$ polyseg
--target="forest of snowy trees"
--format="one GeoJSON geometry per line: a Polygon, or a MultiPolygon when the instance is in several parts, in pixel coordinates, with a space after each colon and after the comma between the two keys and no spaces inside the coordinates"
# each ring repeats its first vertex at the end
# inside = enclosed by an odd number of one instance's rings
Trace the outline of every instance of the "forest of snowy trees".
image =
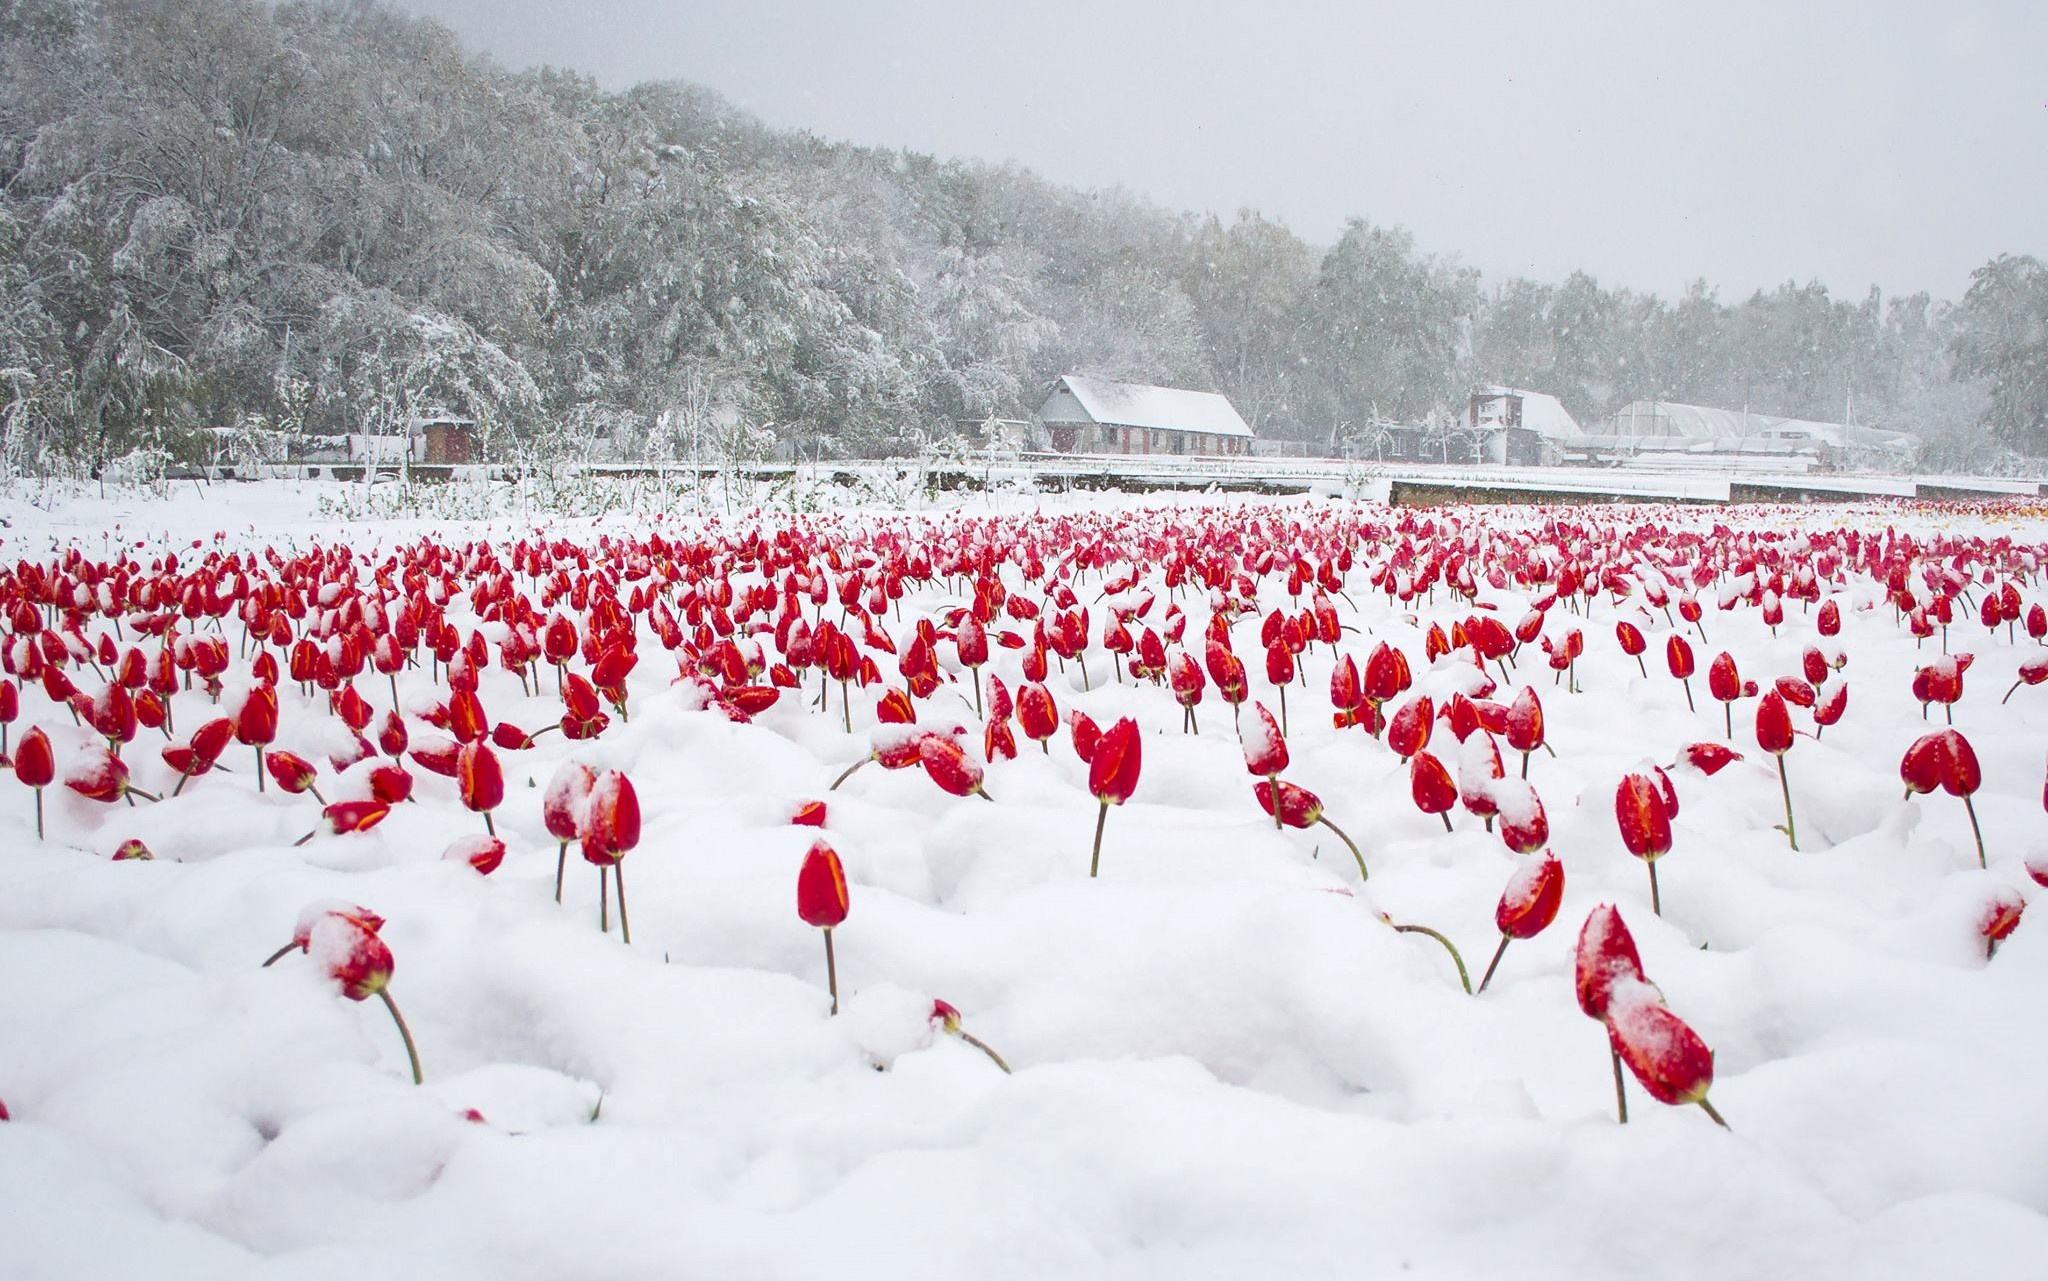
{"type": "Polygon", "coordinates": [[[1930,466],[1989,466],[2013,450],[2048,454],[2048,272],[2033,258],[2002,257],[1981,269],[1966,299],[1832,293],[1816,282],[1725,300],[1705,281],[1672,300],[1571,278],[1496,280],[1418,249],[1407,231],[1355,218],[1332,245],[1315,245],[1252,211],[1225,218],[1164,210],[1126,192],[1068,190],[1022,169],[839,144],[762,125],[706,90],[677,82],[608,93],[572,70],[509,71],[465,51],[446,29],[369,2],[260,4],[255,0],[0,0],[0,414],[7,469],[93,472],[126,455],[191,456],[203,428],[233,427],[265,439],[392,428],[429,409],[473,417],[493,457],[687,457],[714,433],[830,455],[877,452],[960,432],[989,415],[1027,416],[1062,371],[1225,391],[1263,435],[1326,448],[1375,419],[1421,422],[1493,382],[1556,392],[1585,421],[1639,396],[1839,420],[1921,433],[1930,466]]]}

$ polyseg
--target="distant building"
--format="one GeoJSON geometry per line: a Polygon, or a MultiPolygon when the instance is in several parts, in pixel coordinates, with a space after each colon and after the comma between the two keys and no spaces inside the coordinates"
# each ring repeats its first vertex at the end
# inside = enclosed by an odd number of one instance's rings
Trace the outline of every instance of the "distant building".
{"type": "Polygon", "coordinates": [[[417,464],[466,464],[474,461],[474,420],[443,412],[428,412],[415,418],[404,433],[376,434],[350,433],[347,437],[346,460],[355,463],[373,462],[380,465],[417,464]]]}
{"type": "Polygon", "coordinates": [[[1595,462],[1647,458],[1673,461],[1727,459],[1777,460],[1796,467],[1910,466],[1917,448],[1917,439],[1909,434],[1851,424],[1824,422],[1670,402],[1634,400],[1569,444],[1570,453],[1595,462]]]}
{"type": "Polygon", "coordinates": [[[1063,376],[1037,413],[1053,450],[1065,453],[1103,453],[1153,455],[1206,455],[1239,456],[1248,454],[1255,435],[1224,396],[1214,393],[1112,382],[1071,375],[1063,376]]]}
{"type": "Polygon", "coordinates": [[[1554,463],[1562,459],[1565,440],[1580,435],[1578,424],[1561,402],[1551,394],[1504,387],[1486,387],[1471,393],[1462,424],[1480,461],[1516,465],[1554,463]]]}

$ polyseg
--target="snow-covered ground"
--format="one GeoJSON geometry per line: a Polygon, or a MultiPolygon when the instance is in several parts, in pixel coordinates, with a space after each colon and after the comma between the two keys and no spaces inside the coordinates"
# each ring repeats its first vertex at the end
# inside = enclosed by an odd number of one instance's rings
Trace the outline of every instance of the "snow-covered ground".
{"type": "MultiPolygon", "coordinates": [[[[596,739],[504,753],[506,862],[487,877],[442,852],[482,828],[449,779],[415,768],[415,798],[371,831],[292,844],[320,820],[312,798],[258,790],[247,747],[161,805],[104,805],[51,786],[41,844],[29,788],[0,783],[0,1276],[12,1278],[1167,1277],[1898,1277],[2035,1275],[2048,1268],[2047,921],[2024,920],[1988,963],[1978,920],[1999,891],[2038,899],[2048,686],[2001,696],[2037,645],[1958,608],[1948,645],[1977,653],[1953,717],[1982,760],[1983,871],[1962,802],[1941,792],[1901,799],[1900,753],[1927,729],[1909,684],[1939,643],[1917,644],[1867,577],[1836,586],[1847,715],[1786,758],[1801,848],[1788,849],[1778,773],[1754,740],[1755,699],[1735,705],[1736,763],[1714,776],[1672,769],[1681,805],[1654,915],[1644,866],[1624,849],[1612,798],[1622,775],[1724,734],[1705,670],[1722,648],[1760,682],[1799,673],[1818,611],[1792,599],[1777,630],[1704,587],[1694,711],[1662,667],[1667,617],[1601,593],[1588,619],[1553,605],[1546,634],[1585,630],[1572,694],[1525,644],[1496,700],[1535,688],[1555,751],[1529,763],[1567,879],[1556,923],[1509,948],[1485,994],[1468,996],[1442,947],[1379,919],[1429,924],[1460,945],[1475,985],[1497,941],[1495,902],[1524,859],[1460,808],[1451,834],[1410,800],[1409,772],[1383,741],[1330,723],[1331,647],[1311,645],[1289,699],[1290,780],[1313,789],[1365,853],[1370,882],[1326,828],[1274,830],[1212,683],[1191,736],[1167,687],[1113,679],[1094,572],[1073,588],[1094,613],[1088,671],[1055,661],[1048,683],[1061,710],[1139,722],[1144,762],[1134,798],[1107,814],[1099,880],[1086,870],[1099,807],[1067,732],[985,767],[990,802],[943,793],[922,769],[839,771],[868,752],[880,685],[812,711],[816,674],[744,725],[717,711],[643,623],[630,714],[596,739]],[[1579,923],[1600,903],[1617,905],[1666,1001],[1716,1051],[1712,1101],[1732,1130],[1628,1086],[1630,1123],[1618,1125],[1606,1034],[1573,997],[1579,923]],[[540,791],[569,759],[629,775],[646,819],[628,868],[632,943],[598,929],[598,873],[573,853],[561,906],[540,791]],[[260,968],[308,903],[337,899],[374,909],[397,962],[391,988],[419,1044],[424,1088],[378,1001],[351,1002],[307,955],[260,968]],[[844,1012],[830,1017],[824,945],[796,913],[797,869],[817,832],[789,818],[817,798],[847,875],[851,914],[833,933],[844,1012]],[[939,997],[1015,1069],[1011,1076],[928,1018],[939,997]],[[1615,642],[1617,619],[1648,634],[1648,678],[1615,642]],[[127,837],[149,844],[155,861],[110,861],[127,837]]],[[[218,486],[168,500],[7,507],[0,562],[211,550],[346,548],[365,588],[387,555],[420,539],[510,547],[536,525],[321,524],[305,486],[218,486]]],[[[1808,531],[1964,533],[2038,546],[2048,534],[2036,512],[1881,507],[1577,512],[1590,532],[1544,535],[1607,557],[1613,528],[1782,533],[1795,556],[1808,531]]],[[[1086,535],[1064,518],[1111,509],[1147,530],[1224,528],[1285,542],[1290,527],[1399,522],[1404,514],[1316,501],[1087,505],[1007,500],[1009,553],[1033,510],[1048,563],[1086,535]]],[[[1355,662],[1383,639],[1405,652],[1418,694],[1474,689],[1470,657],[1425,660],[1425,632],[1476,612],[1443,588],[1403,604],[1365,579],[1409,533],[1362,545],[1337,604],[1355,662]]],[[[286,677],[277,743],[317,762],[329,800],[362,794],[362,767],[330,777],[348,732],[286,677]]],[[[561,715],[551,679],[533,696],[494,661],[478,692],[490,715],[532,729],[561,715]]],[[[676,518],[548,523],[547,541],[695,537],[705,526],[676,518]]],[[[934,575],[876,621],[906,645],[915,622],[969,603],[961,579],[934,575]]],[[[960,724],[977,762],[983,737],[949,641],[937,653],[953,682],[918,706],[922,725],[960,724]]],[[[1470,509],[1433,514],[1497,548],[1558,513],[1470,509]]],[[[969,531],[974,517],[848,513],[811,520],[828,531],[969,531]]],[[[65,754],[91,737],[31,687],[10,741],[41,724],[65,754]]],[[[1278,711],[1253,613],[1231,629],[1255,698],[1278,711]]],[[[176,782],[146,728],[126,751],[139,787],[167,793],[176,782]]],[[[422,664],[397,679],[411,721],[449,695],[422,664]]],[[[1530,592],[1486,583],[1476,596],[1513,627],[1530,592]]],[[[174,697],[180,737],[216,713],[197,689],[174,697]]],[[[1181,592],[1189,648],[1201,658],[1205,594],[1181,592]]],[[[1262,578],[1259,609],[1296,608],[1282,570],[1262,578]]],[[[994,643],[992,670],[1016,691],[1021,652],[994,643]]],[[[1430,747],[1457,771],[1459,748],[1440,721],[1430,747]]],[[[390,695],[374,671],[358,683],[381,717],[390,695]]],[[[1149,624],[1175,602],[1153,573],[1149,624]]],[[[237,661],[224,703],[252,681],[237,661]]]]}

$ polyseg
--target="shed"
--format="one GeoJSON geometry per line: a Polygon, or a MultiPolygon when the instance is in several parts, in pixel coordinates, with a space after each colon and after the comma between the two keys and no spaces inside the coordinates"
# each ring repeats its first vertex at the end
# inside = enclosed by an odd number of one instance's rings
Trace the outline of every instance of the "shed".
{"type": "Polygon", "coordinates": [[[1241,456],[1249,453],[1254,434],[1225,396],[1217,393],[1113,382],[1070,374],[1062,376],[1038,413],[1054,451],[1067,453],[1113,453],[1147,455],[1208,455],[1241,456]]]}

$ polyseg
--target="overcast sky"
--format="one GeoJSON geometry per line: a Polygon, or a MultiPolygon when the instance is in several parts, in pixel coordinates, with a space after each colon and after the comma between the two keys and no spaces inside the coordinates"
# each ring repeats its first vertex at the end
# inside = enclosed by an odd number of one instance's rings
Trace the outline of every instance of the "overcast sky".
{"type": "Polygon", "coordinates": [[[1817,277],[1838,293],[1929,291],[1956,298],[1972,270],[2000,251],[2048,255],[2048,3],[1802,6],[1593,4],[1120,3],[924,3],[917,0],[397,0],[402,7],[437,18],[508,66],[550,63],[588,71],[609,87],[675,77],[708,85],[770,123],[857,142],[1025,164],[1054,180],[1083,187],[1121,185],[1171,208],[1221,212],[1255,206],[1319,245],[1332,241],[1349,215],[1408,226],[1426,250],[1454,255],[1488,273],[1556,280],[1581,267],[1605,282],[1672,294],[1702,276],[1732,302],[1755,288],[1817,277]]]}

